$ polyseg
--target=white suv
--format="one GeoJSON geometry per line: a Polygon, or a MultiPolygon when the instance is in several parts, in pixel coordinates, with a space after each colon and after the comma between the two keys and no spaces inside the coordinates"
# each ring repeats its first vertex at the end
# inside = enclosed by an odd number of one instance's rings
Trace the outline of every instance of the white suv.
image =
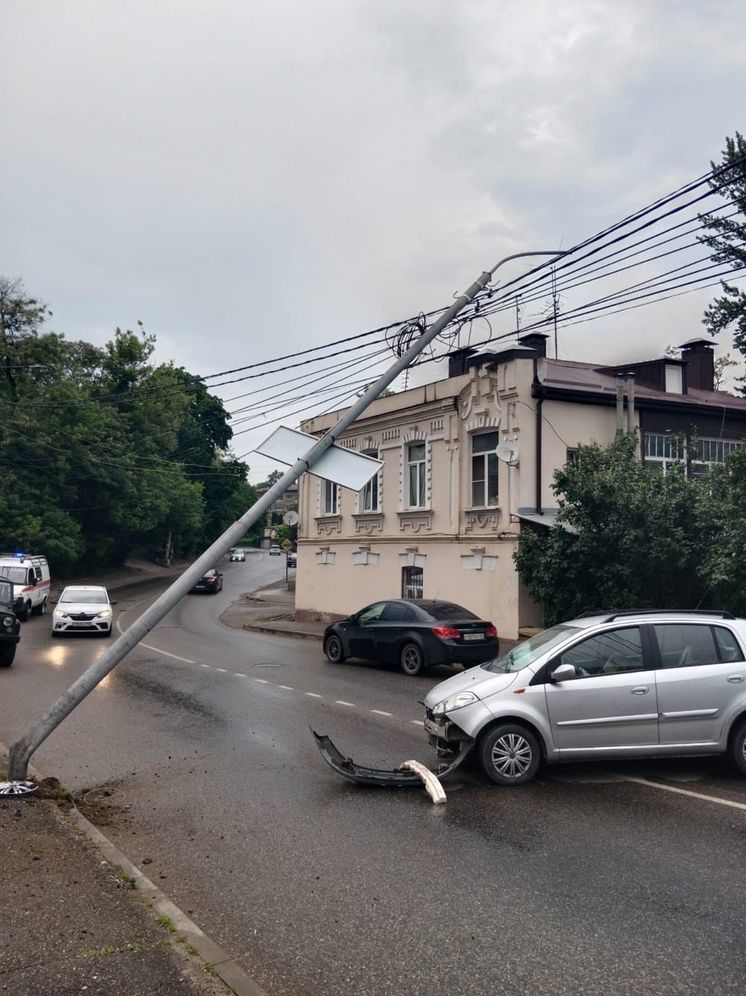
{"type": "Polygon", "coordinates": [[[52,636],[56,637],[64,634],[75,633],[98,633],[109,638],[112,634],[113,615],[111,605],[106,588],[102,586],[73,585],[65,587],[53,612],[52,636]]]}
{"type": "Polygon", "coordinates": [[[725,612],[649,611],[608,613],[578,618],[539,633],[499,658],[452,677],[431,689],[425,698],[427,734],[442,755],[474,749],[487,776],[500,785],[518,785],[531,780],[543,758],[546,762],[726,753],[746,775],[746,621],[725,612]]]}

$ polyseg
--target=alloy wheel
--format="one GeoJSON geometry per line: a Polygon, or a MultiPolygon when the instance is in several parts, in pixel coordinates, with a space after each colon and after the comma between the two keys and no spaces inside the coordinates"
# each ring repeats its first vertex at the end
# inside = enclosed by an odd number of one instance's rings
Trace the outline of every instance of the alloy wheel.
{"type": "Polygon", "coordinates": [[[524,775],[530,768],[533,758],[532,747],[524,737],[516,733],[506,733],[497,740],[493,746],[491,754],[491,761],[496,771],[506,779],[517,779],[524,775]]]}

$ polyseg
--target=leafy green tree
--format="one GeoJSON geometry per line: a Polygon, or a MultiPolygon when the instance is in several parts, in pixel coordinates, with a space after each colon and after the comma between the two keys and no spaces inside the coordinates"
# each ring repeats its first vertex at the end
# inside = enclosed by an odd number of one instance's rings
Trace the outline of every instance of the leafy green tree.
{"type": "MultiPolygon", "coordinates": [[[[738,213],[734,217],[718,216],[702,217],[703,226],[708,233],[699,240],[710,248],[713,262],[739,267],[746,266],[746,139],[737,131],[734,138],[727,137],[721,163],[710,163],[715,174],[710,181],[711,188],[733,203],[738,213]]],[[[722,293],[705,311],[703,323],[711,335],[715,336],[732,329],[734,346],[746,356],[746,293],[731,283],[722,280],[722,293]]]]}
{"type": "Polygon", "coordinates": [[[521,579],[534,599],[545,607],[547,624],[596,608],[685,608],[699,605],[708,588],[699,571],[706,552],[706,538],[697,527],[698,514],[707,496],[707,482],[686,479],[683,468],[674,468],[666,476],[639,461],[635,436],[624,435],[606,449],[595,444],[578,448],[577,462],[555,471],[553,488],[560,508],[556,526],[523,530],[514,557],[521,579]]]}
{"type": "Polygon", "coordinates": [[[727,609],[740,616],[746,615],[746,499],[746,447],[741,447],[730,456],[723,468],[718,468],[708,480],[709,487],[699,495],[699,526],[705,539],[701,572],[708,586],[707,591],[709,602],[719,608],[727,609]]]}

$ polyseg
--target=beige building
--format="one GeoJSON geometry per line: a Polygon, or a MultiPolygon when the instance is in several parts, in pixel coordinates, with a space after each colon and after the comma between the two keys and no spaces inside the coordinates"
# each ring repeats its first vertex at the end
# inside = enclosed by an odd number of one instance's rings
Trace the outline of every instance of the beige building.
{"type": "MultiPolygon", "coordinates": [[[[682,360],[663,359],[614,367],[546,359],[544,335],[529,335],[518,346],[496,354],[471,355],[468,349],[452,355],[448,378],[377,400],[339,442],[357,452],[372,454],[382,461],[382,471],[358,494],[309,474],[301,480],[296,607],[298,617],[328,619],[348,614],[374,600],[400,597],[441,598],[453,601],[494,622],[501,637],[516,639],[522,628],[541,624],[541,612],[521,585],[512,559],[521,528],[552,523],[558,507],[551,487],[554,470],[566,463],[579,443],[610,444],[620,426],[639,432],[642,457],[663,465],[676,458],[683,439],[697,437],[687,454],[693,469],[722,460],[746,433],[746,400],[712,390],[713,358],[711,345],[700,340],[682,348],[682,360]]],[[[338,420],[339,411],[305,422],[304,431],[321,434],[338,420]]]]}

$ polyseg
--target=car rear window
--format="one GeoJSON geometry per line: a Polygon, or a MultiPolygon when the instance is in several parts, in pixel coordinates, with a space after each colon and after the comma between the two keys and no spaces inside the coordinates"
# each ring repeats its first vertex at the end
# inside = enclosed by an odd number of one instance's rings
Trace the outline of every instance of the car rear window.
{"type": "Polygon", "coordinates": [[[662,666],[666,668],[718,663],[719,659],[715,644],[711,626],[703,624],[689,623],[672,623],[670,624],[657,624],[653,627],[658,643],[662,666]]]}
{"type": "Polygon", "coordinates": [[[429,602],[420,603],[420,607],[426,611],[433,618],[438,620],[455,619],[478,619],[479,617],[462,607],[453,603],[433,601],[429,602]]]}
{"type": "Polygon", "coordinates": [[[729,630],[723,627],[715,626],[713,630],[722,661],[727,663],[745,660],[744,656],[741,648],[734,634],[729,630]]]}

